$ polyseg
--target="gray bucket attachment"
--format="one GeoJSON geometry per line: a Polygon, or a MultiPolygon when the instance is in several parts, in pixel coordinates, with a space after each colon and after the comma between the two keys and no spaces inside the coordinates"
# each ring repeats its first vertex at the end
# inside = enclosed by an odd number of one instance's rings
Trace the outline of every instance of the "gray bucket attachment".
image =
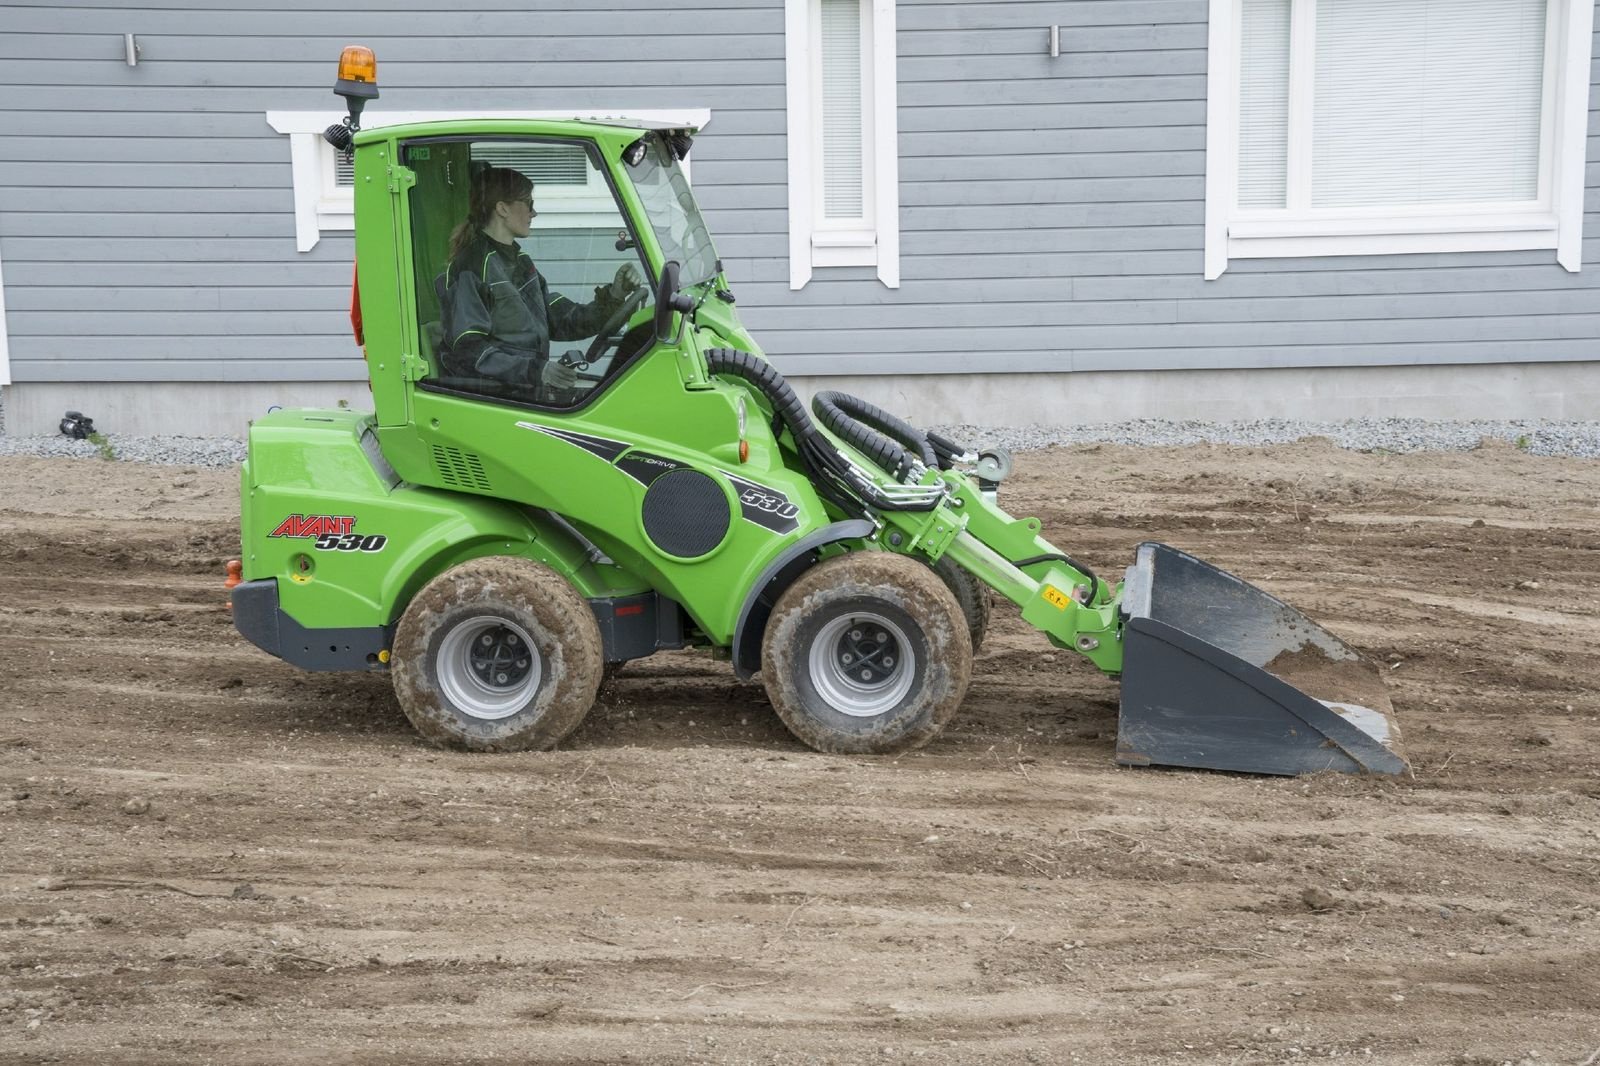
{"type": "Polygon", "coordinates": [[[1386,686],[1375,665],[1290,606],[1233,575],[1165,544],[1141,543],[1133,566],[1128,568],[1123,594],[1124,656],[1117,761],[1125,765],[1165,765],[1282,775],[1328,771],[1398,774],[1408,772],[1386,686]]]}

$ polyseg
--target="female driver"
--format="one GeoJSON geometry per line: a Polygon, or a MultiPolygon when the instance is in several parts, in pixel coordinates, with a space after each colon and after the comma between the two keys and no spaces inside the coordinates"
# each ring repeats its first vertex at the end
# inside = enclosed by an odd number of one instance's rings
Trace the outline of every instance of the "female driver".
{"type": "Polygon", "coordinates": [[[515,239],[528,237],[534,216],[532,181],[515,169],[487,166],[473,177],[467,218],[453,231],[441,310],[444,345],[443,365],[448,374],[484,376],[513,386],[534,387],[539,398],[550,399],[553,390],[569,389],[577,382],[574,369],[550,358],[550,340],[572,340],[593,336],[641,282],[633,264],[622,264],[610,285],[596,287],[594,301],[580,306],[550,288],[515,239]]]}

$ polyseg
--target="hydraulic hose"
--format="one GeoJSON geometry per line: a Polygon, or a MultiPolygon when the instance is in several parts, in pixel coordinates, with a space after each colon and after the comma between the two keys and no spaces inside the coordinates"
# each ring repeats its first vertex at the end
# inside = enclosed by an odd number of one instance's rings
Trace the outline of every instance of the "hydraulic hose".
{"type": "Polygon", "coordinates": [[[958,458],[971,452],[969,448],[932,431],[927,431],[926,439],[938,459],[939,469],[948,470],[953,468],[958,458]]]}
{"type": "Polygon", "coordinates": [[[1092,605],[1098,596],[1102,583],[1090,568],[1068,555],[1060,553],[1046,553],[1019,560],[1012,561],[1012,565],[1020,569],[1037,563],[1053,561],[1063,562],[1077,570],[1089,579],[1090,584],[1087,599],[1087,605],[1092,605]]]}
{"type": "Polygon", "coordinates": [[[913,454],[928,470],[938,467],[938,459],[925,434],[896,416],[852,395],[836,391],[824,391],[813,396],[812,409],[822,423],[868,455],[886,471],[902,480],[910,467],[913,454]]]}
{"type": "Polygon", "coordinates": [[[816,426],[789,384],[774,367],[752,354],[732,349],[716,348],[704,352],[708,373],[740,377],[771,401],[776,416],[790,431],[802,460],[819,492],[847,513],[859,517],[866,517],[861,505],[863,500],[876,509],[888,511],[929,511],[938,506],[938,498],[903,500],[888,495],[869,479],[863,477],[816,426]]]}

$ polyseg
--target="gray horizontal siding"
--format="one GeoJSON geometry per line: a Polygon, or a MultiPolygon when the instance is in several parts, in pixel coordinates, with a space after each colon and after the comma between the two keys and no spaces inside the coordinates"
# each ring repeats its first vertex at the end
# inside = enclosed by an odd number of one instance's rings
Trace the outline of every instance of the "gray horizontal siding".
{"type": "Polygon", "coordinates": [[[1216,282],[1203,281],[1207,0],[901,0],[898,6],[901,288],[889,291],[865,268],[818,269],[806,290],[789,291],[783,16],[779,0],[698,0],[692,13],[651,0],[477,0],[466,13],[404,0],[273,0],[166,0],[151,10],[107,1],[0,7],[0,240],[14,381],[353,380],[365,373],[347,323],[350,235],[328,233],[311,253],[295,252],[288,140],[265,125],[266,110],[335,110],[330,67],[343,44],[360,39],[378,51],[385,109],[711,107],[714,120],[695,148],[695,183],[749,325],[786,373],[967,372],[1459,363],[1600,359],[1600,123],[1591,123],[1584,274],[1567,274],[1549,251],[1238,261],[1216,282]],[[122,64],[122,32],[140,34],[141,66],[122,64]],[[1046,55],[1046,28],[1061,25],[1062,56],[1046,55]]]}
{"type": "MultiPolygon", "coordinates": [[[[757,282],[739,290],[751,323],[785,371],[809,373],[1011,371],[1401,364],[1600,359],[1600,272],[1567,273],[1547,251],[1235,261],[1220,280],[1203,281],[1207,3],[1202,0],[1148,4],[1121,2],[968,4],[920,0],[899,4],[902,287],[893,293],[867,281],[870,271],[819,271],[803,293],[785,293],[786,264],[753,270],[757,282]],[[1061,24],[1061,57],[1047,56],[1045,27],[1061,24]],[[988,73],[971,68],[977,49],[988,49],[988,73]],[[808,326],[808,316],[827,319],[828,335],[808,326]]],[[[1600,236],[1600,150],[1589,169],[1588,232],[1600,236]]],[[[1585,262],[1600,263],[1600,239],[1584,243],[1585,262]]]]}
{"type": "Polygon", "coordinates": [[[696,18],[652,0],[609,0],[602,4],[490,0],[464,12],[394,0],[354,0],[332,12],[324,2],[244,0],[164,0],[158,9],[130,9],[120,2],[8,5],[0,9],[0,251],[5,267],[12,380],[347,380],[365,374],[347,318],[352,241],[348,233],[327,233],[310,253],[296,252],[289,142],[265,123],[268,110],[338,110],[330,79],[339,49],[354,39],[372,45],[378,54],[384,95],[373,109],[712,108],[716,133],[696,147],[697,181],[726,211],[712,222],[730,241],[749,240],[753,260],[772,263],[785,250],[783,7],[768,0],[715,0],[696,4],[696,18]],[[122,62],[122,32],[140,34],[141,64],[130,69],[122,62]],[[700,15],[714,18],[720,35],[707,38],[700,15]]]}

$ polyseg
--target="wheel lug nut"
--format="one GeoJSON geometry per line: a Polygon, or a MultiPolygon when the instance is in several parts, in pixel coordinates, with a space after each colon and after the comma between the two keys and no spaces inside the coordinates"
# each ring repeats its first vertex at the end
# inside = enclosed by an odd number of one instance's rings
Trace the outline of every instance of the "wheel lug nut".
{"type": "Polygon", "coordinates": [[[871,681],[872,677],[872,672],[868,669],[863,669],[860,673],[861,680],[866,681],[871,681]]]}
{"type": "Polygon", "coordinates": [[[859,641],[862,637],[862,631],[859,629],[852,629],[849,633],[849,638],[854,641],[859,641]]]}
{"type": "Polygon", "coordinates": [[[845,653],[841,655],[841,661],[844,665],[848,665],[852,663],[854,659],[853,655],[849,653],[845,653]]]}
{"type": "Polygon", "coordinates": [[[516,634],[512,633],[507,635],[507,640],[508,644],[515,645],[518,643],[518,638],[516,634]]]}
{"type": "Polygon", "coordinates": [[[886,668],[890,668],[894,666],[894,660],[892,656],[884,656],[882,660],[882,665],[886,668]]]}
{"type": "Polygon", "coordinates": [[[496,675],[497,684],[505,684],[508,679],[508,674],[501,672],[496,675]]]}
{"type": "Polygon", "coordinates": [[[493,637],[489,634],[485,634],[481,639],[480,643],[485,647],[491,646],[493,642],[493,637]]]}

